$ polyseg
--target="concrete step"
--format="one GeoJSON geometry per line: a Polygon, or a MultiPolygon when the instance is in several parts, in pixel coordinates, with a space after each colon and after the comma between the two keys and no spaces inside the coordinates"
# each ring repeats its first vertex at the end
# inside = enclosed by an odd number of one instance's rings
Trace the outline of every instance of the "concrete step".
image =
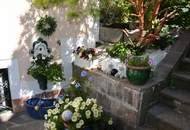
{"type": "Polygon", "coordinates": [[[172,75],[172,85],[174,88],[178,88],[183,89],[181,88],[185,89],[190,90],[190,72],[188,71],[176,71],[178,72],[174,72],[172,75]]]}
{"type": "Polygon", "coordinates": [[[157,130],[190,130],[190,115],[181,114],[176,112],[170,108],[162,104],[157,104],[149,110],[147,119],[147,123],[151,124],[157,130]]]}
{"type": "Polygon", "coordinates": [[[188,57],[187,57],[183,59],[178,68],[180,70],[185,71],[189,71],[190,73],[190,58],[188,57]]]}
{"type": "Polygon", "coordinates": [[[190,58],[188,57],[187,57],[183,59],[183,62],[186,63],[190,65],[190,58]]]}
{"type": "Polygon", "coordinates": [[[161,102],[169,106],[175,110],[180,113],[185,113],[190,114],[190,91],[187,91],[183,89],[171,89],[168,88],[164,89],[161,93],[161,102]]]}

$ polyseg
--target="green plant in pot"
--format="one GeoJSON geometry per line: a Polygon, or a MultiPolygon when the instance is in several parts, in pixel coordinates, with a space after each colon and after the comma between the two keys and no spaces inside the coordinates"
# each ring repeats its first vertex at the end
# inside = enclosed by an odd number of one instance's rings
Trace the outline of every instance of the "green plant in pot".
{"type": "Polygon", "coordinates": [[[131,83],[135,85],[141,85],[145,84],[148,80],[150,76],[151,68],[150,64],[149,63],[149,58],[144,56],[134,56],[130,57],[127,63],[127,77],[130,83],[131,83]]]}
{"type": "Polygon", "coordinates": [[[61,65],[58,64],[54,62],[53,64],[51,61],[53,58],[53,56],[49,53],[51,52],[47,45],[47,42],[40,38],[38,40],[33,43],[33,49],[31,50],[32,58],[31,64],[29,68],[28,69],[28,74],[30,75],[38,81],[40,89],[45,90],[47,89],[47,83],[48,81],[54,83],[60,82],[65,79],[62,71],[61,65]]]}

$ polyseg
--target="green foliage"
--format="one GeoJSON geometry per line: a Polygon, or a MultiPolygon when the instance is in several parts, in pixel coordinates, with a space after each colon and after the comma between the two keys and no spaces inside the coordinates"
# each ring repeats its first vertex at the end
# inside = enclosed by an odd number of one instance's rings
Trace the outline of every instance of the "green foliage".
{"type": "Polygon", "coordinates": [[[55,32],[57,25],[55,18],[54,18],[50,16],[45,15],[45,17],[41,17],[37,23],[36,27],[37,31],[43,35],[44,36],[48,36],[52,35],[53,32],[55,32]]]}
{"type": "Polygon", "coordinates": [[[118,43],[114,43],[114,45],[106,49],[107,53],[112,57],[118,58],[122,61],[126,61],[124,60],[130,55],[140,55],[144,52],[144,48],[131,45],[131,44],[124,42],[116,42],[118,43]]]}
{"type": "Polygon", "coordinates": [[[44,76],[47,77],[47,80],[53,83],[62,82],[60,81],[64,80],[64,74],[63,74],[61,66],[56,63],[50,64],[50,62],[52,58],[53,57],[48,57],[42,58],[41,54],[40,56],[39,54],[38,57],[32,60],[31,65],[28,69],[28,74],[35,78],[37,78],[40,74],[40,76],[44,76]]]}
{"type": "Polygon", "coordinates": [[[177,15],[172,19],[169,21],[168,22],[169,25],[176,25],[180,27],[190,27],[190,1],[188,0],[164,0],[161,5],[161,11],[159,12],[162,12],[160,15],[163,15],[164,10],[165,11],[170,10],[174,10],[174,9],[178,10],[178,15],[177,15]]]}
{"type": "Polygon", "coordinates": [[[180,26],[169,25],[165,25],[162,29],[159,35],[160,35],[160,39],[159,39],[149,46],[151,48],[155,49],[159,49],[163,50],[170,45],[174,44],[174,43],[176,39],[174,36],[173,37],[171,33],[174,29],[175,30],[180,26]]]}
{"type": "Polygon", "coordinates": [[[131,4],[129,4],[129,2],[125,0],[113,0],[115,1],[107,0],[101,0],[100,3],[100,9],[101,11],[100,16],[100,20],[103,24],[107,25],[120,23],[128,23],[130,21],[129,16],[131,13],[131,4]]]}
{"type": "Polygon", "coordinates": [[[144,57],[140,56],[142,57],[136,56],[138,57],[135,56],[131,58],[129,58],[128,63],[129,66],[140,67],[149,67],[150,66],[149,62],[149,58],[148,57],[144,57]]]}
{"type": "Polygon", "coordinates": [[[48,80],[53,83],[60,82],[63,80],[64,80],[62,69],[60,64],[59,66],[57,63],[52,63],[54,64],[51,64],[48,68],[46,73],[48,74],[46,75],[48,80]]]}
{"type": "Polygon", "coordinates": [[[46,9],[50,7],[59,5],[63,3],[65,1],[63,0],[32,0],[33,5],[39,8],[46,9]]]}

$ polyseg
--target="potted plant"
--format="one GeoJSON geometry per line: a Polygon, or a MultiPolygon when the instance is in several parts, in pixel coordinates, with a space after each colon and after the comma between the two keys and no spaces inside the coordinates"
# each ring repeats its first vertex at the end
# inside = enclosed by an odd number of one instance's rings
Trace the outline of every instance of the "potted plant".
{"type": "Polygon", "coordinates": [[[145,84],[148,79],[149,79],[151,70],[151,67],[149,63],[149,59],[148,57],[140,56],[142,57],[138,56],[134,56],[130,57],[127,63],[127,77],[130,83],[137,85],[141,85],[145,84]]]}
{"type": "Polygon", "coordinates": [[[32,51],[31,52],[32,56],[33,55],[30,67],[28,69],[28,74],[30,75],[38,81],[40,89],[45,90],[47,89],[47,83],[48,81],[54,83],[60,82],[64,80],[64,75],[62,71],[61,65],[59,65],[55,62],[53,63],[50,61],[54,58],[53,57],[50,53],[50,49],[47,48],[47,42],[40,38],[38,40],[34,42],[32,51]]]}
{"type": "MultiPolygon", "coordinates": [[[[41,38],[38,39],[38,40],[33,43],[33,49],[31,50],[32,58],[31,65],[28,69],[28,74],[38,81],[40,89],[42,90],[46,90],[47,88],[47,83],[48,81],[54,83],[60,82],[65,79],[62,71],[61,65],[60,65],[55,62],[51,62],[51,61],[53,58],[54,57],[50,54],[50,50],[47,45],[47,42],[45,41],[41,38]]],[[[56,107],[52,104],[57,100],[54,98],[49,98],[51,99],[45,98],[31,98],[26,101],[26,109],[29,115],[34,118],[37,119],[43,119],[45,114],[46,114],[48,109],[53,109],[56,107]]]]}

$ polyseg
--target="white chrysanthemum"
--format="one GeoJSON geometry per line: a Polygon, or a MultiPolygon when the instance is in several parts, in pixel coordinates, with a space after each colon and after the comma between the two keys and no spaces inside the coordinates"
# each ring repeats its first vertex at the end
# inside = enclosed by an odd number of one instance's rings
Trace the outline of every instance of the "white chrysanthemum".
{"type": "Polygon", "coordinates": [[[79,123],[82,127],[84,125],[84,121],[82,120],[80,120],[79,123]]]}
{"type": "Polygon", "coordinates": [[[87,119],[89,119],[91,115],[91,111],[89,110],[88,109],[85,113],[87,119]]]}
{"type": "Polygon", "coordinates": [[[89,99],[86,100],[86,104],[88,107],[91,103],[91,100],[89,99]]]}
{"type": "Polygon", "coordinates": [[[54,106],[57,108],[61,107],[60,106],[58,103],[54,106]]]}
{"type": "Polygon", "coordinates": [[[69,103],[70,99],[69,101],[69,98],[66,98],[65,101],[67,103],[69,103]]]}
{"type": "Polygon", "coordinates": [[[98,110],[96,109],[94,109],[93,114],[95,118],[98,118],[99,114],[98,110]]]}
{"type": "Polygon", "coordinates": [[[80,109],[83,110],[85,109],[86,104],[87,103],[83,102],[82,101],[80,109]]]}
{"type": "Polygon", "coordinates": [[[51,129],[55,128],[56,126],[57,125],[53,122],[51,122],[50,125],[51,129]]]}
{"type": "Polygon", "coordinates": [[[78,122],[76,125],[77,130],[78,129],[82,128],[81,127],[81,126],[78,122]]]}
{"type": "Polygon", "coordinates": [[[52,112],[52,110],[50,109],[46,112],[48,113],[48,117],[50,117],[52,112]]]}
{"type": "Polygon", "coordinates": [[[113,123],[113,121],[111,117],[108,122],[109,125],[112,125],[113,123]]]}
{"type": "Polygon", "coordinates": [[[74,114],[71,119],[73,122],[77,122],[78,119],[76,115],[75,117],[74,114]]]}
{"type": "Polygon", "coordinates": [[[59,99],[58,102],[59,104],[63,104],[65,102],[61,99],[59,99]]]}
{"type": "Polygon", "coordinates": [[[55,120],[58,120],[58,116],[53,116],[54,121],[55,120]]]}
{"type": "Polygon", "coordinates": [[[93,104],[93,106],[91,107],[97,108],[99,106],[97,104],[93,104]]]}

